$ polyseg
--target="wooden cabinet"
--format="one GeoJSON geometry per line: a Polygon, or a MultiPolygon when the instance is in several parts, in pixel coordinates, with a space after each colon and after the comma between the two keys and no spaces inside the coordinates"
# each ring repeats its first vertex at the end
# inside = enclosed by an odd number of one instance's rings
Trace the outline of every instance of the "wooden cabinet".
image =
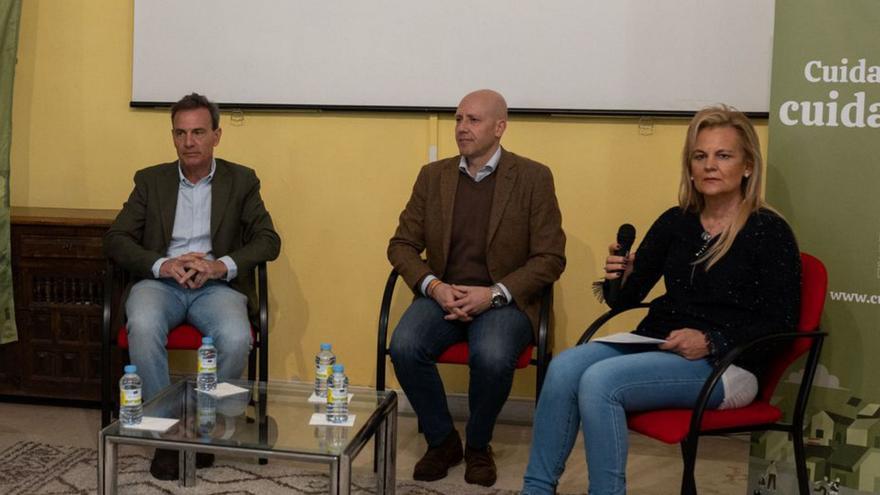
{"type": "Polygon", "coordinates": [[[0,345],[0,395],[95,401],[100,401],[100,359],[104,272],[106,263],[102,253],[102,237],[116,215],[117,210],[101,210],[13,207],[11,222],[11,248],[16,320],[19,339],[16,343],[0,345]]]}

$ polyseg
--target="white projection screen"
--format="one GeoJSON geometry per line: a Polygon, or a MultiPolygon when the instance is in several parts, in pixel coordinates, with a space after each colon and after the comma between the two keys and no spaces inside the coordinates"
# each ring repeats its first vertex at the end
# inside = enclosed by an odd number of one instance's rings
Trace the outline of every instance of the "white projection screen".
{"type": "Polygon", "coordinates": [[[134,18],[132,106],[163,106],[195,90],[230,108],[301,108],[436,111],[454,108],[462,95],[476,88],[494,88],[505,94],[512,109],[519,112],[610,114],[687,114],[709,104],[725,102],[753,115],[768,113],[774,4],[773,0],[199,0],[134,0],[134,18]]]}

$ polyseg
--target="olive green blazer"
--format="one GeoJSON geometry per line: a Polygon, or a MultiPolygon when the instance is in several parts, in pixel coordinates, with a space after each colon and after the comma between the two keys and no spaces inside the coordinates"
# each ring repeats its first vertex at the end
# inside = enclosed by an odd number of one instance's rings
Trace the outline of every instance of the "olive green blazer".
{"type": "MultiPolygon", "coordinates": [[[[211,226],[212,254],[217,258],[229,255],[237,265],[238,275],[229,284],[247,296],[252,310],[255,300],[254,269],[259,262],[274,260],[279,255],[281,242],[260,194],[260,182],[253,169],[216,158],[216,168],[211,184],[211,226]]],[[[137,278],[153,278],[152,265],[161,257],[166,255],[171,238],[175,216],[179,185],[178,163],[176,161],[142,169],[135,174],[133,191],[104,237],[104,251],[107,256],[137,278]]]]}

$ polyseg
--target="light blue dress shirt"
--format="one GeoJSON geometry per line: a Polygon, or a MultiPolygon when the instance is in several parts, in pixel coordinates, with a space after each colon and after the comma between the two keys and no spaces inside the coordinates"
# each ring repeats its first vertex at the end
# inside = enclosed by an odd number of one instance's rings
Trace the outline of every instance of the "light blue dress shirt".
{"type": "MultiPolygon", "coordinates": [[[[152,271],[155,278],[160,278],[160,268],[165,261],[192,252],[206,253],[205,259],[212,260],[217,259],[213,256],[210,230],[212,193],[211,183],[216,169],[216,162],[212,160],[210,173],[196,183],[192,183],[186,178],[178,164],[179,180],[179,185],[177,202],[171,240],[165,257],[159,258],[152,267],[152,271]]],[[[230,256],[224,256],[218,259],[227,267],[226,282],[234,279],[237,275],[237,266],[230,256]]]]}

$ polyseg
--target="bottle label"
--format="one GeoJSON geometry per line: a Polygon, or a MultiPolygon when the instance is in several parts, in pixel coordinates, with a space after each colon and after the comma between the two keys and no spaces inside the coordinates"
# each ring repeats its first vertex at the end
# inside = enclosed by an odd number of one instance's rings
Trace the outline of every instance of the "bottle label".
{"type": "Polygon", "coordinates": [[[329,366],[320,364],[316,364],[316,376],[321,379],[327,379],[329,375],[329,366]]]}
{"type": "Polygon", "coordinates": [[[140,405],[142,400],[141,393],[141,389],[124,389],[120,388],[120,397],[122,406],[133,406],[140,405]]]}
{"type": "Polygon", "coordinates": [[[327,399],[328,403],[333,402],[347,402],[347,391],[338,388],[330,387],[329,386],[327,399]]]}
{"type": "Polygon", "coordinates": [[[200,357],[198,361],[198,373],[216,373],[216,357],[208,358],[200,357]]]}

